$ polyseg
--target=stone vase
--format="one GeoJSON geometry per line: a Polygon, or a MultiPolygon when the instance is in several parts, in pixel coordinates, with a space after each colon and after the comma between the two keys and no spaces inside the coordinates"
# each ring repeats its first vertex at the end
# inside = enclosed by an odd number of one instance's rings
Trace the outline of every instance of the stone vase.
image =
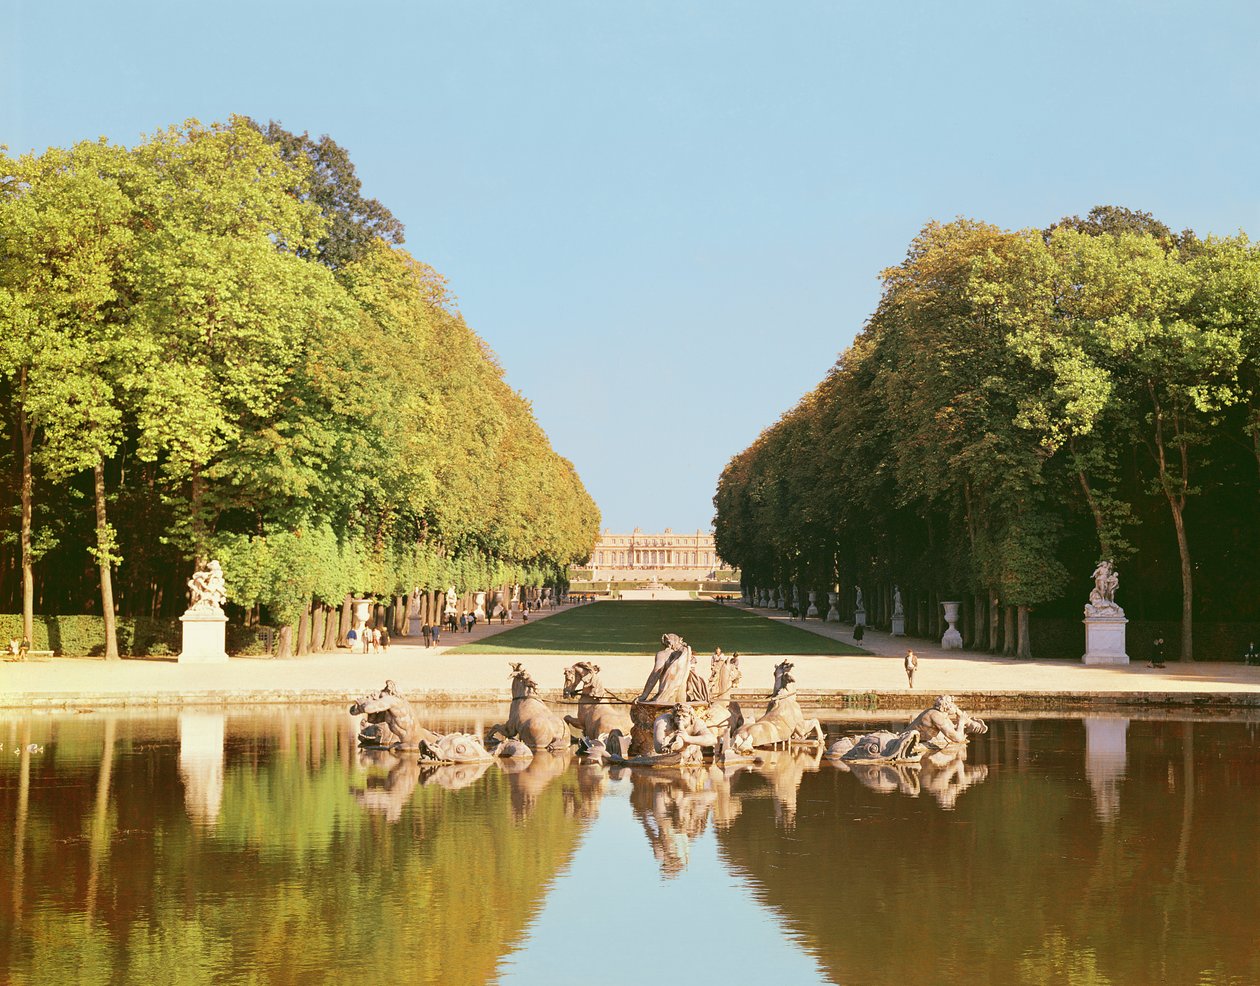
{"type": "Polygon", "coordinates": [[[944,617],[948,625],[941,641],[942,649],[962,649],[963,643],[961,634],[956,627],[959,616],[960,601],[941,601],[944,609],[944,617]]]}
{"type": "Polygon", "coordinates": [[[841,618],[838,608],[839,594],[837,591],[828,591],[828,598],[829,608],[825,618],[825,622],[839,622],[841,618]]]}
{"type": "Polygon", "coordinates": [[[477,591],[474,596],[474,610],[473,614],[478,621],[486,621],[485,602],[486,593],[483,591],[477,591]]]}
{"type": "Polygon", "coordinates": [[[806,612],[806,618],[815,618],[820,614],[817,606],[817,592],[811,589],[808,593],[808,606],[806,612]]]}

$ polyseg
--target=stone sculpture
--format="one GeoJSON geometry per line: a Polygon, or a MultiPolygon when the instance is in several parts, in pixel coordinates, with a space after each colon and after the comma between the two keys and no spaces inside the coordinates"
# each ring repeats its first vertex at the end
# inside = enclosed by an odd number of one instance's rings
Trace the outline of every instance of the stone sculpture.
{"type": "Polygon", "coordinates": [[[508,739],[518,739],[532,750],[565,748],[569,745],[568,727],[563,719],[547,707],[537,696],[537,685],[519,662],[511,665],[512,695],[508,722],[491,726],[486,735],[486,747],[493,747],[508,739]]]}
{"type": "Polygon", "coordinates": [[[187,581],[190,593],[189,612],[205,612],[221,613],[226,600],[226,587],[220,563],[216,560],[210,560],[187,581]]]}
{"type": "Polygon", "coordinates": [[[855,587],[855,611],[864,611],[863,593],[861,587],[855,587]]]}
{"type": "Polygon", "coordinates": [[[966,744],[968,734],[982,734],[987,732],[987,726],[982,719],[970,716],[961,709],[951,695],[940,695],[931,707],[923,711],[910,722],[909,729],[917,731],[923,743],[938,750],[954,744],[966,744]]]}
{"type": "MultiPolygon", "coordinates": [[[[597,741],[603,745],[610,734],[616,731],[621,735],[628,737],[631,729],[631,720],[626,706],[605,690],[600,680],[600,667],[584,660],[566,668],[563,696],[567,698],[578,698],[576,716],[564,715],[564,721],[578,731],[582,740],[597,741]]],[[[589,750],[581,751],[589,755],[589,750]]]]}
{"type": "Polygon", "coordinates": [[[1115,601],[1115,594],[1118,587],[1118,573],[1109,560],[1103,560],[1098,565],[1092,575],[1095,581],[1095,587],[1090,591],[1089,602],[1085,610],[1086,616],[1109,616],[1124,613],[1115,601]]]}
{"type": "Polygon", "coordinates": [[[819,612],[817,604],[817,590],[808,590],[808,605],[805,614],[807,618],[815,618],[819,616],[819,612]]]}
{"type": "Polygon", "coordinates": [[[818,720],[805,718],[797,702],[795,684],[790,673],[793,665],[785,660],[775,667],[774,688],[764,714],[753,723],[746,723],[730,736],[730,746],[735,752],[746,753],[757,747],[765,747],[794,742],[792,741],[825,743],[825,736],[818,720]]]}
{"type": "Polygon", "coordinates": [[[895,617],[904,617],[904,609],[902,597],[899,586],[894,585],[893,596],[893,610],[892,615],[895,617]]]}
{"type": "Polygon", "coordinates": [[[418,724],[412,706],[400,695],[393,680],[387,680],[382,691],[364,696],[350,705],[349,710],[351,715],[363,716],[358,735],[359,744],[371,749],[419,750],[422,742],[434,744],[441,740],[442,736],[418,724]]]}
{"type": "Polygon", "coordinates": [[[862,735],[847,736],[834,741],[828,748],[825,755],[828,759],[839,759],[849,763],[918,763],[927,748],[921,743],[918,731],[913,729],[900,732],[878,731],[862,735]]]}
{"type": "Polygon", "coordinates": [[[713,749],[718,744],[718,736],[687,702],[680,702],[662,711],[652,723],[650,749],[630,755],[623,748],[615,746],[611,738],[608,747],[608,756],[614,763],[630,766],[679,767],[703,765],[704,751],[713,749]]]}
{"type": "Polygon", "coordinates": [[[727,655],[718,650],[711,657],[708,687],[709,699],[709,706],[705,720],[711,728],[737,729],[744,722],[739,704],[731,700],[731,693],[740,683],[742,676],[738,654],[727,655]]]}
{"type": "Polygon", "coordinates": [[[454,586],[450,585],[445,595],[444,615],[449,617],[456,614],[458,602],[458,595],[454,586]]]}
{"type": "Polygon", "coordinates": [[[655,656],[653,668],[649,675],[642,692],[636,701],[640,703],[665,704],[671,705],[686,700],[688,677],[692,669],[693,657],[691,649],[678,634],[666,633],[661,638],[662,647],[655,656]]]}
{"type": "Polygon", "coordinates": [[[439,736],[435,742],[430,742],[424,739],[419,740],[420,764],[462,764],[488,762],[493,757],[485,748],[478,737],[472,734],[456,732],[439,736]]]}
{"type": "Polygon", "coordinates": [[[941,601],[947,626],[941,641],[942,649],[963,649],[963,638],[956,625],[959,619],[960,601],[941,601]]]}
{"type": "Polygon", "coordinates": [[[1124,611],[1115,600],[1119,577],[1111,561],[1103,559],[1093,572],[1094,586],[1090,593],[1089,602],[1084,608],[1086,639],[1086,651],[1082,659],[1087,664],[1108,664],[1123,665],[1129,663],[1126,647],[1126,636],[1127,620],[1124,611]]]}
{"type": "Polygon", "coordinates": [[[222,608],[226,601],[226,588],[221,567],[217,560],[211,560],[195,572],[187,582],[190,595],[190,606],[180,618],[182,645],[178,659],[180,663],[226,663],[228,659],[225,643],[227,618],[222,608]]]}
{"type": "Polygon", "coordinates": [[[894,584],[893,597],[893,611],[891,615],[891,636],[905,636],[905,613],[901,593],[899,587],[894,584]]]}
{"type": "Polygon", "coordinates": [[[825,619],[826,622],[839,622],[841,618],[838,606],[839,600],[839,592],[834,590],[828,592],[828,599],[829,607],[825,619]]]}

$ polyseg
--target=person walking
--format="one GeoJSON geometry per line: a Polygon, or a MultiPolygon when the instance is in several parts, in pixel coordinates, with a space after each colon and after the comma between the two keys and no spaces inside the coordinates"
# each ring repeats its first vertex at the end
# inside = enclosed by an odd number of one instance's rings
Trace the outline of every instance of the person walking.
{"type": "Polygon", "coordinates": [[[432,626],[427,621],[423,623],[421,630],[425,648],[431,647],[432,626]]]}
{"type": "Polygon", "coordinates": [[[351,625],[346,634],[346,645],[352,654],[356,651],[358,639],[358,634],[355,628],[351,625]]]}
{"type": "Polygon", "coordinates": [[[1163,637],[1161,636],[1155,638],[1152,644],[1152,655],[1150,667],[1158,669],[1165,668],[1165,645],[1163,637]]]}
{"type": "Polygon", "coordinates": [[[856,623],[853,630],[853,638],[856,644],[861,644],[864,637],[864,623],[856,623]]]}
{"type": "Polygon", "coordinates": [[[908,687],[913,688],[913,678],[918,666],[918,661],[917,656],[913,650],[907,650],[904,660],[904,667],[908,682],[908,687]]]}
{"type": "Polygon", "coordinates": [[[466,630],[468,621],[466,613],[460,613],[458,620],[458,626],[460,630],[466,630]]]}
{"type": "Polygon", "coordinates": [[[442,629],[440,622],[434,624],[432,628],[432,640],[433,646],[439,646],[440,642],[441,629],[442,629]]]}

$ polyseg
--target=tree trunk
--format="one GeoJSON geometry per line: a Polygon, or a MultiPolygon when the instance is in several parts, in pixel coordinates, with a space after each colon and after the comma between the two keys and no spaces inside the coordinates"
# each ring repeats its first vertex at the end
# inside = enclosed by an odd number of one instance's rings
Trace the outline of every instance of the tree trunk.
{"type": "Polygon", "coordinates": [[[1192,612],[1193,586],[1191,560],[1182,507],[1170,493],[1167,497],[1175,526],[1180,559],[1181,581],[1183,589],[1180,643],[1180,661],[1193,663],[1192,612]]]}
{"type": "Polygon", "coordinates": [[[990,646],[988,635],[988,623],[984,596],[976,592],[973,596],[973,610],[974,638],[971,645],[973,649],[982,650],[988,650],[990,646]]]}
{"type": "Polygon", "coordinates": [[[929,618],[930,634],[934,639],[939,640],[943,635],[943,631],[941,625],[941,608],[938,593],[933,589],[929,594],[930,617],[929,618]]]}
{"type": "Polygon", "coordinates": [[[1000,603],[998,594],[996,590],[990,589],[988,607],[989,626],[988,633],[988,650],[993,653],[997,653],[999,649],[1000,611],[1000,603]]]}
{"type": "Polygon", "coordinates": [[[293,628],[291,624],[287,624],[279,627],[276,658],[281,659],[291,658],[292,654],[293,628]]]}
{"type": "Polygon", "coordinates": [[[1019,659],[1031,659],[1030,630],[1029,618],[1030,614],[1030,607],[1026,605],[1021,605],[1017,607],[1018,640],[1016,654],[1019,659]]]}
{"type": "Polygon", "coordinates": [[[1007,605],[1004,609],[1003,643],[1002,652],[1003,656],[1014,656],[1016,649],[1016,608],[1012,605],[1007,605]]]}
{"type": "Polygon", "coordinates": [[[337,647],[339,628],[339,622],[336,609],[325,602],[324,606],[325,616],[325,627],[322,651],[328,653],[335,652],[337,647]]]}
{"type": "Polygon", "coordinates": [[[307,656],[310,651],[310,604],[308,600],[301,613],[298,621],[297,642],[297,656],[307,656]]]}
{"type": "Polygon", "coordinates": [[[94,482],[97,529],[97,556],[105,637],[105,660],[120,660],[118,649],[111,569],[113,546],[113,533],[107,521],[104,470],[103,462],[99,461],[94,465],[94,482]]]}
{"type": "Polygon", "coordinates": [[[338,626],[337,638],[338,644],[345,643],[346,634],[352,625],[352,604],[353,594],[348,592],[343,599],[338,626]]]}
{"type": "Polygon", "coordinates": [[[33,622],[34,596],[32,535],[32,510],[33,488],[32,455],[34,435],[26,415],[24,405],[27,369],[23,367],[20,372],[17,424],[21,442],[22,471],[21,490],[21,527],[20,538],[21,548],[23,637],[29,642],[34,643],[33,622]]]}

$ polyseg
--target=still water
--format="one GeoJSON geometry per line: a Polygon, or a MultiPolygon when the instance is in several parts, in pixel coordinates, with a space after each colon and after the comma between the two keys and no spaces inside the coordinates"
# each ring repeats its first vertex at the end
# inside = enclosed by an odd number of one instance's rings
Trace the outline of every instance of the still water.
{"type": "MultiPolygon", "coordinates": [[[[234,714],[9,716],[0,723],[0,983],[366,982],[467,984],[810,983],[1260,983],[1260,725],[1246,721],[990,718],[990,733],[973,739],[967,760],[924,769],[849,772],[803,752],[773,754],[762,767],[721,772],[613,771],[543,754],[528,764],[418,769],[413,758],[357,751],[351,717],[336,708],[234,714]]],[[[475,710],[431,721],[442,728],[474,728],[485,720],[475,710]]],[[[882,724],[878,717],[830,731],[882,724]]]]}

